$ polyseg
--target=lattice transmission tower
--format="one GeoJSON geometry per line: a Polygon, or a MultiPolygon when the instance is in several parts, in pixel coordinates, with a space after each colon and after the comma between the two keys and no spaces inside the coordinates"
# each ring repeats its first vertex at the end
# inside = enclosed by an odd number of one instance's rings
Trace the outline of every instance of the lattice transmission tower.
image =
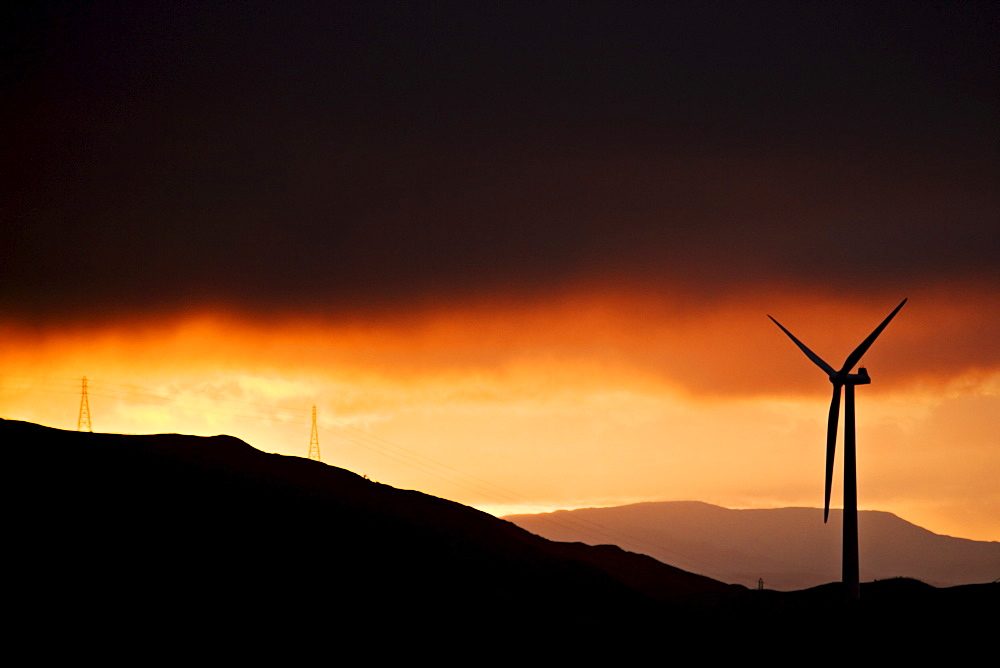
{"type": "Polygon", "coordinates": [[[87,431],[92,432],[91,420],[89,406],[87,383],[87,379],[85,375],[82,379],[82,384],[81,399],[78,420],[78,431],[87,431]]]}
{"type": "Polygon", "coordinates": [[[321,461],[317,425],[317,412],[315,404],[312,408],[312,424],[308,458],[317,461],[321,461]]]}

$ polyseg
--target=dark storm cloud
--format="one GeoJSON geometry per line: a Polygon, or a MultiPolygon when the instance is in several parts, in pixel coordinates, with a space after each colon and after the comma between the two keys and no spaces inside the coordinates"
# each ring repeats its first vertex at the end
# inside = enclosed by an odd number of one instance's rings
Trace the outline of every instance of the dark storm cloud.
{"type": "Polygon", "coordinates": [[[577,281],[628,280],[716,293],[757,281],[844,288],[974,279],[995,281],[998,164],[996,10],[988,3],[870,7],[868,3],[669,3],[499,4],[475,3],[152,3],[32,3],[13,10],[3,82],[4,160],[2,305],[8,317],[42,318],[202,305],[326,310],[491,292],[547,290],[577,281]]]}

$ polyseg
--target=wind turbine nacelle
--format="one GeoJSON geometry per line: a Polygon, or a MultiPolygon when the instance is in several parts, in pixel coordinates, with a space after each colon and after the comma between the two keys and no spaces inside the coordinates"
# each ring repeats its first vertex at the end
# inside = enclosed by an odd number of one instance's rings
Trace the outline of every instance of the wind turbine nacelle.
{"type": "Polygon", "coordinates": [[[860,367],[857,374],[847,374],[843,375],[837,374],[831,374],[828,379],[836,385],[854,385],[871,384],[871,379],[865,367],[860,367]]]}
{"type": "Polygon", "coordinates": [[[855,385],[870,384],[871,380],[866,368],[862,367],[858,369],[858,374],[848,374],[848,382],[855,385]]]}

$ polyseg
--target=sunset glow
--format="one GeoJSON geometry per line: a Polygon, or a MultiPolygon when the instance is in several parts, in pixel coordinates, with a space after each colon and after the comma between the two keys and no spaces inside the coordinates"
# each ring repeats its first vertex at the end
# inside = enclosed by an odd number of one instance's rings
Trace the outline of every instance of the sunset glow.
{"type": "MultiPolygon", "coordinates": [[[[0,111],[4,158],[0,165],[0,417],[76,430],[84,375],[94,431],[231,434],[264,451],[306,457],[315,404],[323,461],[394,486],[427,492],[499,514],[654,500],[696,500],[732,507],[822,506],[830,382],[767,317],[774,317],[835,368],[904,297],[909,301],[862,359],[873,381],[857,390],[858,501],[861,508],[888,511],[937,533],[1000,541],[1000,149],[995,6],[981,3],[571,3],[384,2],[72,3],[37,0],[9,11],[0,111]]],[[[837,452],[832,505],[842,505],[842,448],[837,452]]]]}
{"type": "MultiPolygon", "coordinates": [[[[234,316],[202,314],[44,334],[6,328],[0,406],[4,417],[75,429],[81,376],[88,375],[91,417],[96,431],[233,434],[266,451],[305,457],[308,444],[310,406],[318,406],[323,461],[396,486],[418,489],[498,513],[691,498],[731,507],[816,506],[820,500],[828,384],[765,317],[763,307],[780,314],[817,350],[836,360],[884,315],[885,305],[814,304],[793,296],[764,296],[706,307],[671,305],[646,296],[580,294],[518,307],[460,305],[453,308],[368,321],[278,320],[262,324],[234,316]],[[848,314],[828,328],[830,308],[848,314]]],[[[996,487],[1000,368],[981,368],[979,355],[961,355],[984,347],[978,340],[986,300],[963,310],[934,295],[915,300],[865,359],[875,382],[859,392],[859,496],[862,507],[890,511],[937,532],[985,540],[1000,540],[1000,499],[996,487]],[[944,322],[966,322],[966,337],[942,356],[930,355],[944,322]]]]}

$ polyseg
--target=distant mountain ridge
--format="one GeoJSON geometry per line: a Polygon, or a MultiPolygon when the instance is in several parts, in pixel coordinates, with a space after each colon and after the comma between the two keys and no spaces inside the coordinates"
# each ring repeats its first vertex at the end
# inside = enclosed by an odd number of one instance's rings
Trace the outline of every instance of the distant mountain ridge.
{"type": "MultiPolygon", "coordinates": [[[[648,502],[608,508],[591,508],[532,515],[512,515],[504,518],[550,540],[614,544],[725,582],[754,586],[762,578],[767,588],[789,591],[816,586],[840,579],[841,510],[831,510],[829,524],[822,523],[822,509],[804,508],[757,509],[732,510],[700,502],[648,502]]],[[[912,577],[938,587],[991,582],[1000,576],[1000,543],[969,540],[935,534],[885,511],[859,511],[861,577],[864,582],[895,577],[912,577]]]]}

